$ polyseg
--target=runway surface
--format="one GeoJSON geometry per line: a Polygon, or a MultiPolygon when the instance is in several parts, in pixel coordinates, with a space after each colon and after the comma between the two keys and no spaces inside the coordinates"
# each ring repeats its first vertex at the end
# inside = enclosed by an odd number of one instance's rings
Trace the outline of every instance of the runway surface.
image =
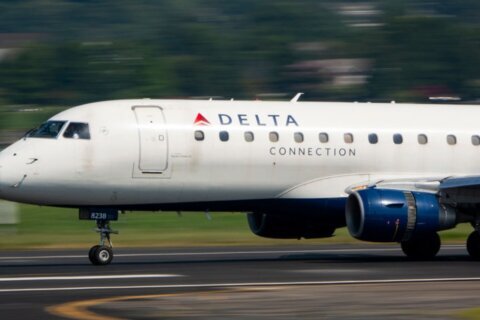
{"type": "Polygon", "coordinates": [[[396,245],[332,245],[314,246],[299,245],[290,247],[274,246],[270,247],[163,249],[116,249],[113,264],[102,267],[89,265],[86,250],[60,251],[0,252],[0,314],[2,319],[16,318],[29,319],[240,319],[316,319],[320,318],[351,319],[383,319],[387,317],[395,319],[456,319],[466,310],[479,307],[478,293],[480,289],[480,263],[469,259],[463,246],[444,246],[435,261],[408,261],[396,245]]]}

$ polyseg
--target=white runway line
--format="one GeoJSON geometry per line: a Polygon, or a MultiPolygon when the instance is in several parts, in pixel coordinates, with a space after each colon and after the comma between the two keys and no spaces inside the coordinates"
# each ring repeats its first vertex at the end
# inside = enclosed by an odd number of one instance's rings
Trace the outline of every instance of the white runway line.
{"type": "Polygon", "coordinates": [[[480,281],[480,277],[470,277],[468,278],[422,278],[400,279],[363,280],[326,281],[273,282],[231,283],[194,284],[160,285],[143,285],[121,286],[100,286],[78,287],[56,287],[34,288],[22,288],[0,289],[0,293],[27,292],[41,292],[64,291],[78,291],[101,290],[118,290],[147,289],[161,289],[216,288],[251,287],[261,287],[284,286],[302,286],[325,285],[361,285],[384,284],[419,283],[457,282],[468,281],[480,281]]]}
{"type": "Polygon", "coordinates": [[[11,282],[34,281],[47,281],[70,280],[100,280],[123,279],[138,279],[163,278],[178,277],[182,277],[182,275],[172,274],[135,274],[131,275],[115,275],[93,276],[49,276],[27,277],[12,277],[0,278],[0,282],[11,282]]]}
{"type": "MultiPolygon", "coordinates": [[[[159,257],[166,256],[164,257],[175,256],[207,256],[230,255],[240,255],[249,254],[253,255],[266,254],[307,254],[330,253],[358,253],[381,252],[401,252],[400,248],[378,248],[338,249],[330,249],[308,250],[280,250],[250,251],[230,251],[208,252],[181,252],[159,253],[142,253],[120,254],[115,254],[115,257],[159,257]]],[[[54,255],[32,256],[12,256],[0,257],[0,260],[12,260],[55,259],[63,258],[64,259],[73,259],[84,258],[88,255],[54,255]]],[[[448,246],[443,246],[441,250],[452,250],[466,247],[462,245],[452,245],[448,246]]]]}

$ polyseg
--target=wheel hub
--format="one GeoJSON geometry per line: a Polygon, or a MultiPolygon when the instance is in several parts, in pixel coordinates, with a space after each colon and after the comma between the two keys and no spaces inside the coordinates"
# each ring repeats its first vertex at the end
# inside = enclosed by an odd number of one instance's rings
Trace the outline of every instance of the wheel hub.
{"type": "Polygon", "coordinates": [[[102,250],[99,254],[100,261],[101,259],[103,262],[108,261],[108,260],[110,257],[110,255],[107,250],[102,250]]]}

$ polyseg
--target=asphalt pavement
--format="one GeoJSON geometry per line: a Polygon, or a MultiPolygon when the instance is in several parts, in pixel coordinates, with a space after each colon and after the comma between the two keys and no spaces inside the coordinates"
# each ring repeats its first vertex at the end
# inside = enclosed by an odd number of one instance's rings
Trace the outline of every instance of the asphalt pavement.
{"type": "Polygon", "coordinates": [[[334,245],[312,246],[300,244],[298,246],[177,248],[147,248],[115,249],[115,258],[110,266],[92,266],[88,260],[86,250],[0,251],[0,312],[2,319],[18,318],[27,319],[288,319],[316,319],[320,318],[371,319],[388,317],[394,319],[456,319],[466,311],[476,313],[472,308],[480,307],[477,296],[480,289],[480,262],[470,261],[464,246],[451,245],[443,246],[437,258],[432,261],[412,261],[404,257],[397,245],[334,245]]]}

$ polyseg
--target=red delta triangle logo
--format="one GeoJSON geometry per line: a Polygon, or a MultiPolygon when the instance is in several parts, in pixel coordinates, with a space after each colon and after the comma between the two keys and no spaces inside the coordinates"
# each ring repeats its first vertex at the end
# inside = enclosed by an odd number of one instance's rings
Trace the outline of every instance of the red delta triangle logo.
{"type": "Polygon", "coordinates": [[[194,121],[194,125],[202,126],[206,126],[210,125],[210,122],[200,113],[198,113],[194,121]]]}

